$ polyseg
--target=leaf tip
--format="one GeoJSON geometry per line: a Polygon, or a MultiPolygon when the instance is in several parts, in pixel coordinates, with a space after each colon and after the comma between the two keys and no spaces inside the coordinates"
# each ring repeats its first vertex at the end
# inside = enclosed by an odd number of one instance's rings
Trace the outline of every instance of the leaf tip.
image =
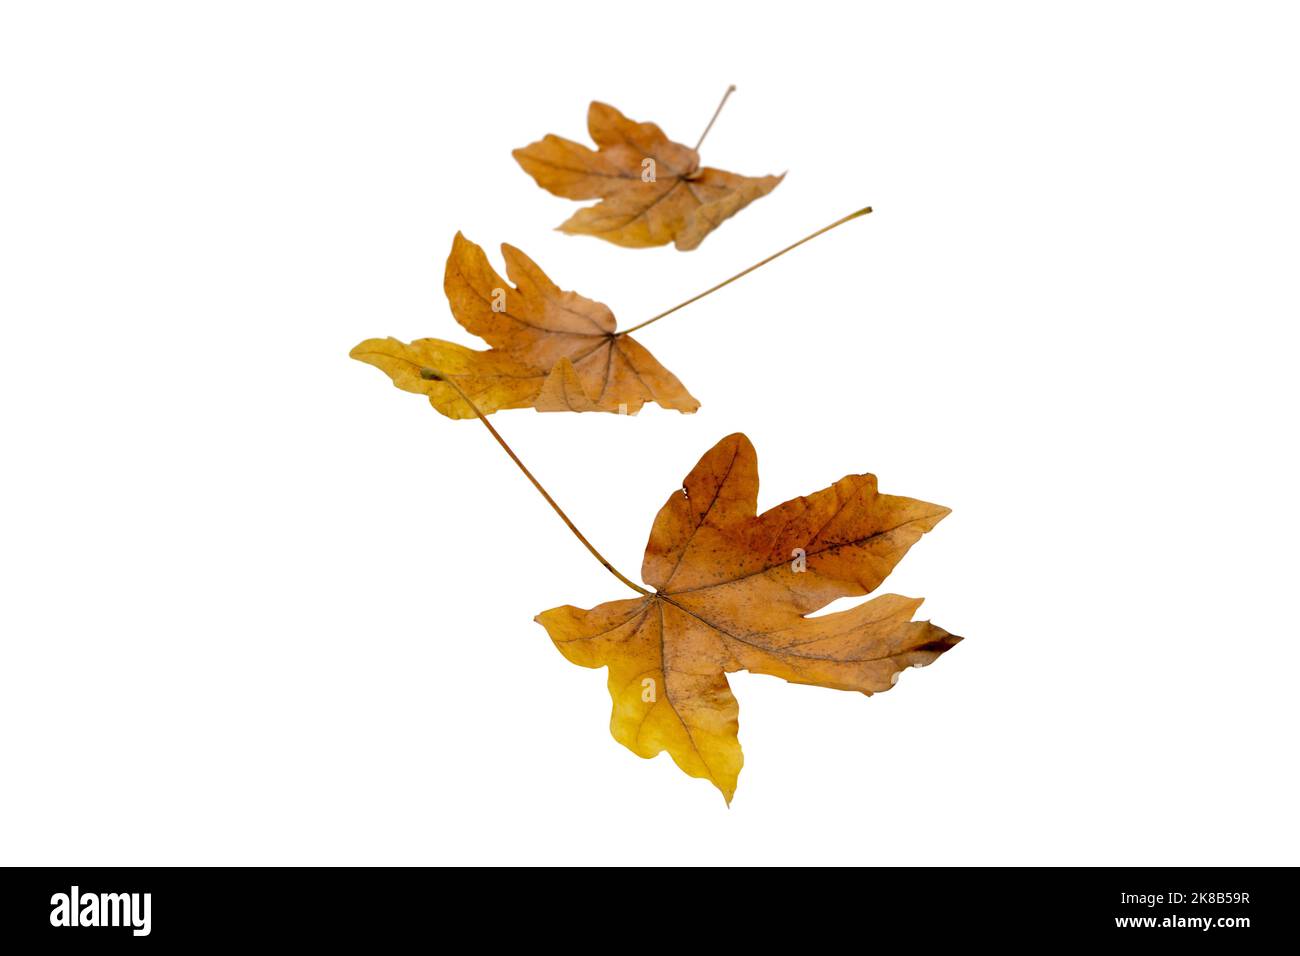
{"type": "Polygon", "coordinates": [[[756,453],[752,442],[744,432],[737,431],[730,434],[717,443],[716,447],[734,448],[738,451],[745,451],[751,454],[756,453]]]}
{"type": "Polygon", "coordinates": [[[372,339],[363,340],[350,350],[348,354],[350,358],[370,364],[375,364],[367,357],[378,350],[378,347],[389,342],[394,340],[390,339],[372,339]]]}

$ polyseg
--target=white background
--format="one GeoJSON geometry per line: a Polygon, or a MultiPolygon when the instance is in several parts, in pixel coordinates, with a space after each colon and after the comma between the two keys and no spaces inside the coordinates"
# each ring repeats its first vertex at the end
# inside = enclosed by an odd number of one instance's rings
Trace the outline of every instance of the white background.
{"type": "Polygon", "coordinates": [[[1287,4],[816,4],[5,4],[0,22],[4,661],[0,665],[0,861],[17,864],[392,863],[1297,864],[1295,378],[1300,154],[1296,13],[1287,4]],[[442,264],[457,228],[491,251],[506,240],[529,252],[559,284],[609,304],[626,326],[673,304],[868,202],[877,209],[640,335],[703,403],[693,418],[651,407],[638,417],[503,412],[496,424],[607,557],[634,576],[654,513],[708,446],[739,429],[758,446],[764,508],[857,471],[876,472],[883,489],[952,506],[881,590],[928,598],[922,614],[968,639],[936,664],[872,698],[735,674],[746,763],[733,806],[662,756],[643,762],[610,738],[604,673],[570,666],[531,618],[555,604],[591,605],[630,594],[589,558],[476,422],[450,422],[346,353],[367,336],[473,338],[454,325],[441,290],[442,264]],[[736,92],[702,149],[705,163],[753,175],[790,170],[786,182],[691,251],[630,250],[552,230],[578,206],[539,190],[509,153],[549,131],[583,140],[586,103],[597,97],[692,144],[728,82],[736,92]]]}

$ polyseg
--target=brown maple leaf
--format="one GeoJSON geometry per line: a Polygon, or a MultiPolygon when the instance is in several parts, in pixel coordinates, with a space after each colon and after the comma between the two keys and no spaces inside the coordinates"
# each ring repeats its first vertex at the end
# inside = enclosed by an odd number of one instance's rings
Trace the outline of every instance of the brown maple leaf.
{"type": "Polygon", "coordinates": [[[444,288],[455,318],[464,328],[484,339],[493,348],[479,351],[438,339],[419,339],[408,344],[392,338],[366,340],[353,349],[350,356],[386,371],[398,388],[427,395],[433,407],[450,418],[472,418],[475,414],[464,394],[486,414],[503,409],[531,407],[541,411],[597,411],[634,414],[648,401],[689,414],[700,407],[679,380],[629,335],[617,333],[615,319],[608,307],[570,291],[560,290],[530,258],[510,244],[501,247],[511,285],[494,270],[481,248],[457,232],[445,267],[444,288]]]}
{"type": "Polygon", "coordinates": [[[605,603],[587,611],[566,605],[537,615],[560,651],[572,662],[588,667],[607,666],[614,738],[646,759],[666,750],[685,773],[712,781],[730,803],[742,763],[736,703],[725,674],[740,670],[781,677],[792,682],[870,693],[889,689],[904,668],[929,664],[961,639],[927,622],[911,620],[922,600],[886,594],[841,612],[806,618],[839,597],[867,595],[881,583],[911,546],[950,512],[945,507],[879,493],[873,475],[851,475],[822,490],[756,514],[758,475],[755,450],[744,434],[732,434],[709,450],[657,514],[646,549],[642,577],[654,590],[639,598],[605,603]]]}
{"type": "Polygon", "coordinates": [[[670,140],[656,124],[633,122],[612,106],[592,101],[588,113],[588,130],[597,150],[552,134],[512,153],[516,161],[541,187],[559,196],[575,200],[600,199],[598,203],[580,210],[558,228],[564,232],[596,236],[626,247],[661,246],[673,241],[679,250],[694,250],[714,228],[755,200],[770,193],[784,176],[748,177],[701,165],[698,150],[670,140]]]}

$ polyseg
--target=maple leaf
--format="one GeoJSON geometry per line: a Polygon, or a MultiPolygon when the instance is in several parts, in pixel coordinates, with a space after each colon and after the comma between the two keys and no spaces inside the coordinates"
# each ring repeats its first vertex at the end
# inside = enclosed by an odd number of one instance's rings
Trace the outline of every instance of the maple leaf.
{"type": "Polygon", "coordinates": [[[616,320],[608,307],[571,291],[560,290],[526,254],[507,243],[501,247],[511,285],[494,270],[481,248],[457,232],[446,264],[444,288],[456,321],[493,347],[483,352],[438,339],[427,338],[405,343],[393,338],[365,340],[353,349],[350,356],[384,370],[399,389],[427,395],[434,408],[451,418],[471,418],[476,415],[466,396],[486,415],[502,409],[531,407],[541,411],[596,411],[635,414],[648,401],[689,414],[700,406],[676,377],[630,336],[616,332],[616,320]]]}
{"type": "Polygon", "coordinates": [[[614,738],[646,759],[666,750],[685,773],[710,780],[730,803],[743,761],[738,736],[738,706],[725,674],[741,670],[780,677],[792,682],[867,693],[888,690],[904,668],[928,664],[962,639],[927,622],[911,620],[922,600],[886,594],[841,612],[806,617],[839,597],[867,595],[881,583],[911,546],[950,512],[944,506],[878,493],[874,475],[851,475],[811,495],[791,500],[757,515],[758,470],[755,450],[744,434],[732,434],[707,452],[656,516],[645,552],[642,579],[656,590],[638,598],[604,603],[588,611],[565,605],[536,616],[565,658],[584,667],[607,667],[614,738]]]}
{"type": "Polygon", "coordinates": [[[564,232],[595,236],[626,247],[661,246],[673,241],[679,250],[694,250],[713,229],[755,200],[771,192],[785,176],[748,177],[701,165],[697,150],[670,140],[656,124],[633,122],[612,106],[592,101],[588,111],[588,130],[597,150],[552,134],[512,153],[517,162],[543,188],[556,195],[575,200],[600,199],[598,203],[580,210],[558,228],[564,232]]]}

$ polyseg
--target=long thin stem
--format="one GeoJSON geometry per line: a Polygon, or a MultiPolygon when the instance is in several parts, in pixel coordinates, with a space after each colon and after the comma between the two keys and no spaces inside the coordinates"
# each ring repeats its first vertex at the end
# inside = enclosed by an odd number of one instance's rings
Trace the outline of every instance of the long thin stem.
{"type": "Polygon", "coordinates": [[[695,302],[752,272],[801,245],[847,222],[871,213],[873,208],[869,206],[852,213],[816,231],[710,288],[636,325],[616,333],[619,337],[643,328],[695,302]]]}
{"type": "Polygon", "coordinates": [[[728,98],[736,90],[736,86],[733,84],[728,86],[720,102],[708,124],[700,136],[694,148],[697,151],[712,128],[728,98]]]}
{"type": "Polygon", "coordinates": [[[619,580],[634,590],[644,595],[651,593],[622,574],[594,547],[519,458],[482,412],[455,381],[432,368],[422,368],[420,374],[423,379],[443,382],[451,386],[487,429],[492,436],[576,537],[599,562],[604,567],[619,580]]]}

